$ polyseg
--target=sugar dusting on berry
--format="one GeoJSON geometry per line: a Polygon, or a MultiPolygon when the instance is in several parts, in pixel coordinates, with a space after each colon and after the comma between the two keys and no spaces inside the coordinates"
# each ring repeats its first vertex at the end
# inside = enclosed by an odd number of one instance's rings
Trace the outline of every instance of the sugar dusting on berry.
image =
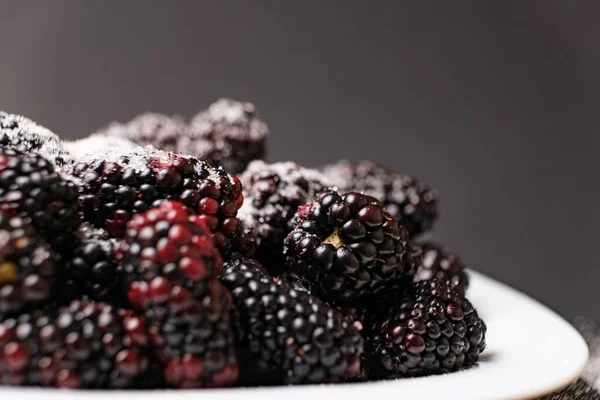
{"type": "Polygon", "coordinates": [[[108,137],[97,134],[93,134],[85,138],[77,140],[64,142],[64,146],[69,153],[77,160],[89,154],[108,152],[122,153],[135,148],[139,146],[128,139],[112,136],[108,137]]]}

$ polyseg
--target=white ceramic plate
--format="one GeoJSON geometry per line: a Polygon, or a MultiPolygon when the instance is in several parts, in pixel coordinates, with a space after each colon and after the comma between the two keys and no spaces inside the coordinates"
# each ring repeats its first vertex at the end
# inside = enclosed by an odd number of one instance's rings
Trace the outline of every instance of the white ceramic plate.
{"type": "Polygon", "coordinates": [[[0,399],[37,400],[151,400],[167,398],[181,400],[308,400],[324,398],[350,400],[431,398],[490,399],[520,399],[540,396],[562,388],[579,377],[588,358],[588,350],[584,341],[574,328],[549,309],[521,293],[479,273],[471,271],[472,283],[468,295],[488,325],[487,340],[488,346],[477,367],[457,373],[431,377],[353,384],[302,386],[273,388],[227,389],[192,391],[115,392],[63,391],[44,389],[0,388],[0,399]]]}

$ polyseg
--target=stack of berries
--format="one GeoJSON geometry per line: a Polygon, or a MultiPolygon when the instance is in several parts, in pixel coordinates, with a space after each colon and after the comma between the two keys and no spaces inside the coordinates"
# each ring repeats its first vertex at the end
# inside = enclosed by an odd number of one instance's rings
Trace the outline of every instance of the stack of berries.
{"type": "Polygon", "coordinates": [[[475,365],[485,347],[486,326],[465,296],[470,281],[461,259],[443,246],[418,238],[431,230],[438,216],[437,193],[417,178],[395,172],[369,161],[353,163],[344,160],[313,170],[291,162],[269,164],[264,161],[268,129],[252,103],[221,99],[189,120],[148,112],[127,123],[113,123],[82,140],[68,142],[24,117],[0,112],[0,384],[68,388],[119,389],[190,388],[350,382],[419,376],[457,371],[475,365]]]}

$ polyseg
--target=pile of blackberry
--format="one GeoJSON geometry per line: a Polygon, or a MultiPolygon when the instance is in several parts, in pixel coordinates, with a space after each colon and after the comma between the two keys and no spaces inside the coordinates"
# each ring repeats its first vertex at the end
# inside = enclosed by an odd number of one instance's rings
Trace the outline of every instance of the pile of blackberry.
{"type": "Polygon", "coordinates": [[[113,123],[83,139],[67,142],[27,118],[0,112],[0,385],[98,389],[164,389],[335,383],[414,377],[458,371],[476,364],[485,347],[486,326],[466,296],[470,279],[461,258],[441,245],[417,237],[430,231],[438,215],[436,192],[416,178],[393,172],[371,162],[337,162],[315,171],[292,162],[264,163],[268,129],[251,103],[222,98],[189,120],[156,113],[144,113],[126,124],[113,123]]]}

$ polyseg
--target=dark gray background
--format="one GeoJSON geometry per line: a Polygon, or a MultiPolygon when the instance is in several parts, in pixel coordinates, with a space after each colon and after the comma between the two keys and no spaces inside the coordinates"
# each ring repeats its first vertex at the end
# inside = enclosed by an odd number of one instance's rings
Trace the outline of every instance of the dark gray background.
{"type": "Polygon", "coordinates": [[[254,101],[271,128],[270,160],[295,160],[310,167],[343,157],[372,159],[418,175],[436,187],[441,195],[443,215],[434,236],[460,253],[468,264],[534,295],[567,317],[581,314],[600,319],[598,286],[600,258],[597,251],[600,195],[598,184],[598,113],[600,80],[600,6],[594,1],[405,2],[327,1],[48,1],[0,0],[0,109],[24,114],[67,138],[81,137],[112,119],[125,120],[146,109],[189,116],[222,95],[254,101]]]}

